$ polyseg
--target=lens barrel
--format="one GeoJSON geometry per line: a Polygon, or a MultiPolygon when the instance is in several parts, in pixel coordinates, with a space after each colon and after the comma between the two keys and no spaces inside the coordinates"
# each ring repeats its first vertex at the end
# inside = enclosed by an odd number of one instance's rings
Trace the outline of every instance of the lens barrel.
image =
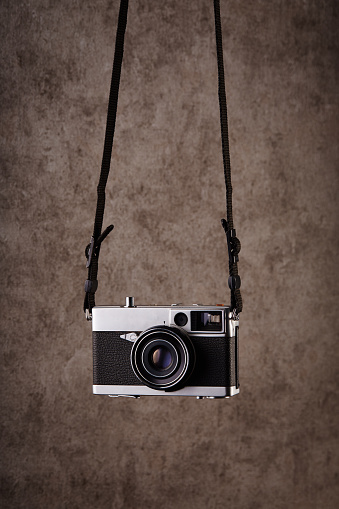
{"type": "Polygon", "coordinates": [[[187,333],[179,328],[162,326],[150,328],[142,333],[133,345],[131,353],[131,361],[132,367],[137,377],[146,385],[154,389],[169,391],[176,390],[184,385],[186,381],[191,374],[195,364],[195,352],[191,341],[187,333]]]}

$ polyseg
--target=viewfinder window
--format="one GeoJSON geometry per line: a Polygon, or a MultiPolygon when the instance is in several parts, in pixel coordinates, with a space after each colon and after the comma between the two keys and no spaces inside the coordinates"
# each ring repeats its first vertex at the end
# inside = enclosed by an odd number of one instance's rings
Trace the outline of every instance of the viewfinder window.
{"type": "Polygon", "coordinates": [[[222,311],[191,311],[191,330],[197,332],[202,332],[206,331],[213,332],[218,332],[222,331],[222,311]]]}

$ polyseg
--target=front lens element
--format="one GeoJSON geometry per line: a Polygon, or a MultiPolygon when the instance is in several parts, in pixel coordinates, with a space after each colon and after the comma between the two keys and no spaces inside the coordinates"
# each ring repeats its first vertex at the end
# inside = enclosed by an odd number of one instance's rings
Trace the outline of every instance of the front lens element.
{"type": "Polygon", "coordinates": [[[171,353],[169,349],[163,346],[157,348],[151,353],[150,360],[152,365],[157,369],[162,370],[160,371],[170,368],[173,362],[173,358],[171,353]]]}

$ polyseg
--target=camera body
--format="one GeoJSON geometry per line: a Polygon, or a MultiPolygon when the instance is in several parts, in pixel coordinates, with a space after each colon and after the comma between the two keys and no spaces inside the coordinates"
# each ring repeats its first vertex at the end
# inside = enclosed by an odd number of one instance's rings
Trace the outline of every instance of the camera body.
{"type": "Polygon", "coordinates": [[[238,355],[239,323],[227,306],[178,305],[164,306],[134,306],[134,299],[128,296],[125,306],[95,306],[92,311],[93,361],[93,393],[114,396],[169,395],[192,396],[199,398],[225,398],[239,393],[238,355]]]}

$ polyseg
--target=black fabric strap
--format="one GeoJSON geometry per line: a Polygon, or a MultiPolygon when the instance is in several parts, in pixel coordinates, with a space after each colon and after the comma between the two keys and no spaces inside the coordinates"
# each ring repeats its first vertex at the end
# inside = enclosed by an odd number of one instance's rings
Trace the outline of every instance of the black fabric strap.
{"type": "Polygon", "coordinates": [[[111,83],[108,108],[104,147],[99,183],[97,189],[97,202],[93,233],[90,243],[86,248],[85,253],[87,259],[88,277],[85,283],[85,290],[84,311],[89,319],[91,316],[91,311],[95,304],[95,292],[98,286],[97,276],[98,270],[98,262],[101,243],[113,229],[113,225],[108,226],[103,233],[101,233],[102,227],[105,204],[105,189],[109,173],[115,128],[119,89],[121,70],[124,48],[124,40],[127,21],[128,4],[128,0],[121,0],[119,14],[115,45],[115,49],[111,83]]]}
{"type": "Polygon", "coordinates": [[[220,116],[221,134],[223,162],[226,191],[226,214],[227,220],[222,219],[222,225],[225,230],[228,248],[229,270],[229,275],[228,284],[231,291],[231,308],[237,316],[242,310],[242,299],[240,291],[241,281],[238,272],[238,257],[241,247],[240,241],[236,236],[236,231],[233,225],[232,196],[231,171],[229,147],[227,109],[223,57],[222,32],[220,14],[220,4],[219,0],[214,0],[215,28],[217,56],[218,74],[218,89],[220,116]]]}
{"type": "MultiPolygon", "coordinates": [[[[84,311],[90,320],[92,309],[95,305],[95,295],[98,285],[97,277],[99,256],[101,243],[113,229],[113,225],[108,226],[102,234],[102,227],[105,203],[105,190],[109,172],[113,143],[117,109],[121,70],[124,47],[124,39],[127,21],[128,0],[121,0],[116,38],[114,59],[108,109],[105,139],[101,171],[97,192],[97,205],[93,233],[90,243],[86,248],[85,253],[87,259],[88,277],[85,283],[85,292],[84,311]]],[[[242,311],[242,300],[240,292],[240,279],[237,266],[240,243],[236,236],[236,232],[233,226],[231,173],[229,147],[226,96],[225,88],[220,10],[220,0],[214,0],[215,26],[218,70],[218,89],[220,113],[221,133],[223,161],[226,190],[226,203],[227,221],[222,218],[222,225],[226,234],[228,248],[229,266],[229,278],[228,283],[231,290],[231,308],[236,315],[242,311]]]]}

